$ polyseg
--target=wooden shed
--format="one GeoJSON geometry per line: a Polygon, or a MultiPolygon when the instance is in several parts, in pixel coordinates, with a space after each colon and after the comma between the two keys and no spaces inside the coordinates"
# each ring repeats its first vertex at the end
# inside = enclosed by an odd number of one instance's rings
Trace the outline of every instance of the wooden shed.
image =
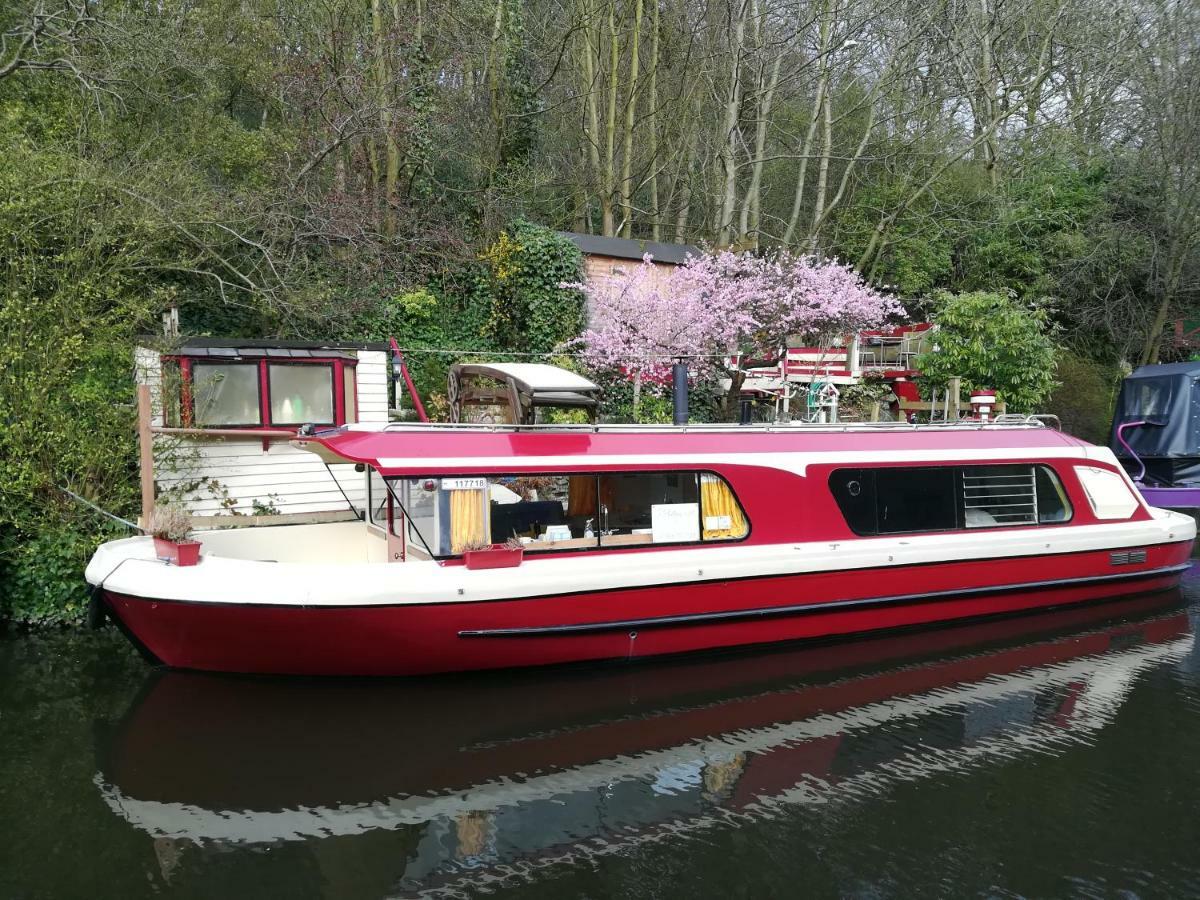
{"type": "Polygon", "coordinates": [[[364,508],[364,478],[348,466],[327,467],[313,454],[294,448],[287,443],[301,424],[332,426],[357,422],[383,423],[388,420],[388,355],[383,344],[330,343],[193,338],[176,341],[168,352],[145,346],[136,349],[137,381],[150,385],[154,425],[169,432],[154,435],[155,493],[180,501],[199,525],[213,525],[239,516],[286,517],[288,521],[320,521],[354,517],[349,505],[364,508]]]}

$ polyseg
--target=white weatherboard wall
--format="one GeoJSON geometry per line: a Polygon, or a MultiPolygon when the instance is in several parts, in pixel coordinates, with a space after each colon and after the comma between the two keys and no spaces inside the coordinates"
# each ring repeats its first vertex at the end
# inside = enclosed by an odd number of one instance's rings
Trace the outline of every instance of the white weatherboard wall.
{"type": "MultiPolygon", "coordinates": [[[[155,439],[156,470],[155,475],[159,493],[182,490],[182,504],[195,517],[255,513],[255,501],[281,514],[305,514],[350,511],[345,498],[333,481],[335,476],[351,502],[361,511],[365,505],[364,476],[349,465],[330,465],[328,470],[315,454],[294,448],[287,441],[271,441],[265,451],[262,438],[179,437],[158,435],[155,439]]],[[[387,357],[385,352],[359,350],[356,370],[358,422],[385,423],[388,419],[387,380],[387,357]]],[[[158,352],[145,348],[136,349],[135,359],[139,382],[151,385],[155,425],[163,425],[161,398],[161,364],[158,352]]]]}

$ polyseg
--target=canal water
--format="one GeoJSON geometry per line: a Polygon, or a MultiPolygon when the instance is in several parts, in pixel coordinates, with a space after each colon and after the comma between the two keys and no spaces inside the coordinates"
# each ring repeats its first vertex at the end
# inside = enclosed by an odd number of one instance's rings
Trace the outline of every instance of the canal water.
{"type": "Polygon", "coordinates": [[[304,681],[236,678],[150,671],[115,633],[0,638],[0,898],[158,898],[623,897],[1176,897],[1200,894],[1200,571],[1180,591],[1024,617],[843,643],[645,664],[417,681],[304,681]]]}

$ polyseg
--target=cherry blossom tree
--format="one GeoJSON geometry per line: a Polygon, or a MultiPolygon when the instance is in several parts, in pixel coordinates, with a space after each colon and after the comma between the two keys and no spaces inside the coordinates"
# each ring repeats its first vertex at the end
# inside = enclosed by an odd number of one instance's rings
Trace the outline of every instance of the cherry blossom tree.
{"type": "Polygon", "coordinates": [[[610,279],[578,286],[588,297],[589,326],[575,341],[587,363],[597,369],[620,369],[633,376],[637,395],[642,379],[663,379],[674,361],[684,358],[699,379],[727,372],[732,379],[725,409],[731,414],[745,374],[728,366],[731,356],[748,356],[759,359],[777,359],[789,336],[798,336],[811,343],[827,347],[838,336],[877,326],[904,312],[898,301],[870,287],[853,269],[835,260],[823,261],[782,251],[766,256],[725,251],[688,258],[684,264],[670,271],[655,267],[647,255],[639,267],[610,279]]]}

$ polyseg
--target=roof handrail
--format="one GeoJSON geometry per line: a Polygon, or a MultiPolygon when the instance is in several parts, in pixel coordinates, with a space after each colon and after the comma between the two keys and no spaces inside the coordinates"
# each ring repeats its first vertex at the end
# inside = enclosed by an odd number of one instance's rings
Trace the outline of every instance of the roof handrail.
{"type": "Polygon", "coordinates": [[[698,423],[683,425],[639,423],[554,424],[391,422],[383,426],[381,431],[463,431],[505,433],[517,432],[548,433],[605,433],[626,432],[649,433],[702,433],[709,432],[760,433],[830,432],[915,431],[1038,429],[1058,426],[1058,417],[1051,415],[1005,414],[987,422],[969,419],[946,422],[920,423],[899,421],[818,423],[810,422],[766,423],[754,425],[744,425],[737,423],[698,423]]]}

